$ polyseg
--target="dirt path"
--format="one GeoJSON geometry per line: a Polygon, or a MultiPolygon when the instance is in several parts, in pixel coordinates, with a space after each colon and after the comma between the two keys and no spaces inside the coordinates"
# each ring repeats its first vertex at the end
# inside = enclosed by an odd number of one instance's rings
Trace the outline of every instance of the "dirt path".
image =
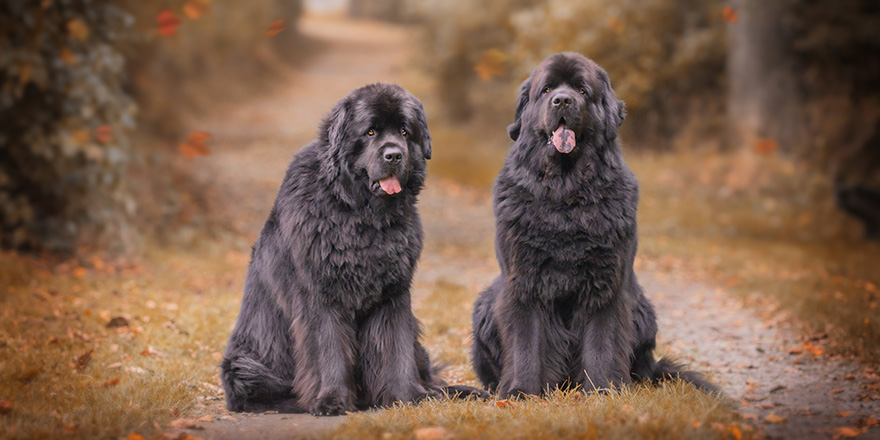
{"type": "MultiPolygon", "coordinates": [[[[770,438],[829,438],[834,427],[854,426],[859,418],[880,417],[880,406],[876,400],[859,400],[868,384],[860,364],[812,355],[795,332],[777,323],[767,323],[725,295],[724,291],[673,278],[669,273],[645,261],[639,268],[640,280],[657,306],[663,342],[667,350],[707,372],[740,407],[745,418],[765,430],[770,438]]],[[[290,72],[289,85],[271,96],[241,105],[235,112],[219,115],[207,121],[204,128],[214,134],[214,152],[198,171],[200,179],[240,204],[228,214],[230,223],[252,242],[269,210],[290,157],[299,148],[314,138],[320,118],[351,89],[375,81],[402,82],[413,37],[406,28],[329,18],[306,17],[300,25],[301,31],[315,42],[319,50],[305,68],[290,72]]],[[[489,283],[497,270],[492,249],[493,222],[490,197],[483,192],[467,189],[432,176],[420,204],[428,239],[416,280],[416,296],[437,280],[448,279],[475,291],[489,283]]],[[[294,437],[334,427],[342,418],[319,418],[306,415],[228,414],[219,400],[210,401],[204,411],[214,416],[214,421],[201,423],[204,430],[191,432],[199,437],[276,439],[294,437]]],[[[442,154],[443,147],[435,144],[435,154],[442,154]]]]}

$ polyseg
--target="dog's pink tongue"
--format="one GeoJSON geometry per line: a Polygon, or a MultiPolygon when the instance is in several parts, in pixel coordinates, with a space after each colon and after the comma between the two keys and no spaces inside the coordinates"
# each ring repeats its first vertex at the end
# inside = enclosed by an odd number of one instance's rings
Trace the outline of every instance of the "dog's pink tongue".
{"type": "Polygon", "coordinates": [[[570,129],[566,128],[562,123],[553,133],[551,138],[552,142],[557,150],[562,153],[568,153],[572,151],[576,144],[574,132],[570,129]]]}
{"type": "Polygon", "coordinates": [[[394,176],[390,176],[386,178],[379,181],[380,186],[388,195],[395,194],[401,191],[401,187],[398,179],[394,176]]]}

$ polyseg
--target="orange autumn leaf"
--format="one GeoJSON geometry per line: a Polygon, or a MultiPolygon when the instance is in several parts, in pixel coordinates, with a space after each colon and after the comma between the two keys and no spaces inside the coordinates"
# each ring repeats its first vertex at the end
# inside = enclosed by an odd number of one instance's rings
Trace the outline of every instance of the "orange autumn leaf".
{"type": "Polygon", "coordinates": [[[504,53],[495,49],[491,49],[484,52],[476,64],[474,68],[480,78],[485,81],[489,80],[494,76],[500,76],[506,73],[505,63],[509,57],[504,53]]]}
{"type": "Polygon", "coordinates": [[[73,270],[73,276],[77,278],[81,278],[85,276],[88,272],[86,268],[82,267],[78,267],[73,270]]]}
{"type": "Polygon", "coordinates": [[[114,378],[107,381],[102,384],[102,387],[105,388],[113,387],[119,384],[120,380],[120,378],[116,377],[118,378],[114,378]]]}
{"type": "Polygon", "coordinates": [[[77,63],[77,60],[70,49],[65,48],[60,51],[60,57],[63,62],[68,65],[73,65],[77,63]]]}
{"type": "Polygon", "coordinates": [[[760,139],[755,142],[753,148],[754,152],[761,155],[768,156],[772,154],[777,151],[779,147],[777,141],[770,139],[760,139]]]}
{"type": "Polygon", "coordinates": [[[499,408],[508,408],[517,406],[517,403],[511,401],[507,399],[502,399],[504,400],[499,400],[495,401],[495,405],[499,408]]]}
{"type": "Polygon", "coordinates": [[[210,139],[211,135],[205,132],[196,131],[190,133],[186,141],[179,146],[179,150],[187,159],[191,159],[197,156],[206,156],[210,155],[210,151],[206,145],[206,142],[210,139]]]}
{"type": "Polygon", "coordinates": [[[832,437],[833,439],[850,438],[854,438],[859,436],[867,432],[867,428],[865,427],[859,429],[850,427],[838,427],[833,430],[834,434],[832,437]]]}
{"type": "Polygon", "coordinates": [[[68,32],[72,37],[81,41],[85,41],[88,37],[89,33],[89,28],[82,20],[78,19],[71,19],[67,24],[67,28],[68,32]]]}
{"type": "Polygon", "coordinates": [[[109,142],[112,138],[111,133],[112,135],[112,127],[105,124],[96,129],[94,132],[96,139],[100,142],[105,143],[109,142]]]}
{"type": "Polygon", "coordinates": [[[738,427],[734,426],[728,426],[727,428],[727,432],[731,435],[733,439],[738,440],[742,440],[742,433],[740,429],[738,427]]]}
{"type": "Polygon", "coordinates": [[[765,422],[775,424],[785,423],[786,422],[786,418],[782,417],[779,416],[774,413],[772,413],[767,416],[764,419],[765,422]]]}
{"type": "Polygon", "coordinates": [[[724,22],[731,23],[736,23],[738,20],[738,13],[730,6],[726,6],[723,10],[723,18],[724,22]]]}
{"type": "Polygon", "coordinates": [[[142,436],[140,434],[136,434],[132,433],[127,436],[128,440],[144,440],[142,436]]]}
{"type": "Polygon", "coordinates": [[[624,26],[622,21],[619,18],[615,17],[610,17],[607,21],[609,28],[611,28],[615,33],[620,34],[624,30],[624,26]]]}
{"type": "Polygon", "coordinates": [[[266,29],[265,35],[269,37],[274,37],[282,31],[288,28],[284,23],[284,19],[279,19],[272,22],[267,30],[266,29]]]}
{"type": "Polygon", "coordinates": [[[209,12],[209,8],[210,0],[187,0],[184,4],[182,9],[185,15],[190,19],[194,20],[199,18],[200,16],[205,15],[209,12]]]}
{"type": "Polygon", "coordinates": [[[181,20],[177,18],[171,10],[164,10],[158,14],[156,20],[159,34],[165,36],[172,36],[176,35],[177,27],[181,24],[181,20]]]}

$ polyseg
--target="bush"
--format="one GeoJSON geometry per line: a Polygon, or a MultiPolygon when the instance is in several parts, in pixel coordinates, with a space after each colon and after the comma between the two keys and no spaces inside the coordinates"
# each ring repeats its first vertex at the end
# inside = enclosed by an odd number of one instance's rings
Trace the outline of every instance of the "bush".
{"type": "Polygon", "coordinates": [[[124,215],[133,211],[135,204],[123,179],[132,154],[127,135],[134,126],[135,104],[123,90],[125,77],[124,38],[133,22],[132,16],[111,1],[78,0],[62,2],[17,1],[0,3],[0,27],[6,30],[0,40],[0,231],[0,245],[13,248],[70,250],[78,238],[120,234],[125,228],[124,215]]]}
{"type": "Polygon", "coordinates": [[[302,11],[298,0],[268,0],[245,8],[230,0],[204,1],[200,0],[143,2],[131,0],[35,0],[2,2],[0,8],[0,104],[0,247],[28,250],[72,251],[82,244],[130,250],[146,226],[145,219],[166,221],[174,212],[182,179],[166,172],[175,152],[169,147],[156,149],[157,141],[134,146],[132,139],[179,138],[184,132],[183,113],[197,107],[196,94],[208,95],[216,103],[211,79],[237,72],[258,84],[275,49],[289,50],[297,35],[292,29],[271,40],[264,32],[272,21],[283,18],[291,28],[302,11]],[[176,36],[160,36],[157,31],[157,15],[166,8],[183,20],[176,36]],[[133,137],[136,124],[141,135],[133,137]]]}

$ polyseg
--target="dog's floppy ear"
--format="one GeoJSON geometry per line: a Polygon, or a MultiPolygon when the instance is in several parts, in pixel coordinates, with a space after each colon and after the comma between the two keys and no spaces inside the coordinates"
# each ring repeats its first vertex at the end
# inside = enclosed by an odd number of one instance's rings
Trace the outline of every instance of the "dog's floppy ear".
{"type": "Polygon", "coordinates": [[[418,125],[418,130],[419,136],[418,143],[422,148],[423,157],[427,160],[431,159],[432,155],[431,140],[431,136],[428,128],[425,110],[421,102],[417,100],[414,100],[416,104],[416,121],[418,125]]]}
{"type": "Polygon", "coordinates": [[[520,94],[515,111],[514,123],[510,124],[507,129],[509,135],[512,140],[516,141],[520,134],[522,126],[522,115],[525,108],[529,102],[529,97],[531,86],[531,78],[527,78],[520,86],[520,94]]]}
{"type": "Polygon", "coordinates": [[[605,137],[608,142],[612,142],[617,136],[618,129],[622,123],[626,116],[625,105],[623,101],[617,99],[614,91],[611,86],[610,81],[606,73],[603,71],[600,77],[603,83],[602,101],[604,114],[605,118],[604,122],[605,126],[605,137]]]}
{"type": "Polygon", "coordinates": [[[349,99],[345,98],[338,103],[331,111],[327,117],[324,123],[327,139],[330,149],[331,154],[336,154],[342,147],[346,134],[346,127],[348,116],[349,99]]]}

